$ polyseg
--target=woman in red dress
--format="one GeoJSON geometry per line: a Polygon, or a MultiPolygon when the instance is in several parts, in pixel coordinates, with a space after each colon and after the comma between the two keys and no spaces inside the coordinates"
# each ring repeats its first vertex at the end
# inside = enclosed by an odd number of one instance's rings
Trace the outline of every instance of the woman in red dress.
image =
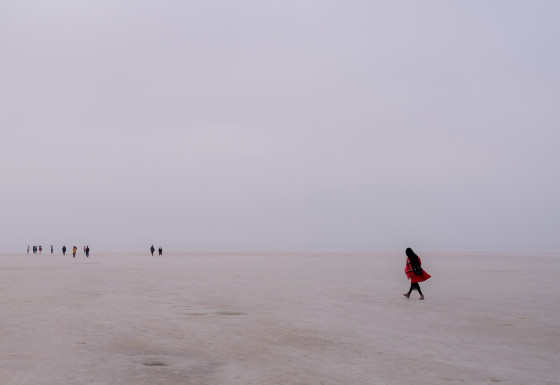
{"type": "Polygon", "coordinates": [[[402,295],[409,299],[412,290],[416,289],[420,295],[420,300],[424,300],[424,297],[422,293],[420,288],[419,283],[425,281],[431,277],[427,272],[422,269],[421,264],[421,259],[415,254],[411,248],[407,248],[405,252],[407,256],[405,271],[407,278],[411,280],[411,285],[408,293],[402,295]]]}

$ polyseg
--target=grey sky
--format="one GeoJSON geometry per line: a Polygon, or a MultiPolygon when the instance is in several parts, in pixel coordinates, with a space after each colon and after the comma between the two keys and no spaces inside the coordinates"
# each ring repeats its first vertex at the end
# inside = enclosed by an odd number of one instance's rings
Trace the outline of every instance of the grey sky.
{"type": "Polygon", "coordinates": [[[153,244],[172,250],[323,250],[416,249],[560,251],[559,109],[560,103],[560,4],[555,1],[84,1],[5,1],[0,2],[0,125],[2,133],[0,223],[3,251],[23,251],[27,245],[89,245],[97,250],[137,250],[153,244]]]}

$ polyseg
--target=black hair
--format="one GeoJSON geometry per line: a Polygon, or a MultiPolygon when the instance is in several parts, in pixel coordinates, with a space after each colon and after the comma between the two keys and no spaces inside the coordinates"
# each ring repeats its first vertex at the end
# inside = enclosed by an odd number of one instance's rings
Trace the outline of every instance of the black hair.
{"type": "Polygon", "coordinates": [[[411,248],[407,248],[405,252],[409,260],[412,267],[413,268],[420,266],[419,258],[414,252],[411,248]]]}

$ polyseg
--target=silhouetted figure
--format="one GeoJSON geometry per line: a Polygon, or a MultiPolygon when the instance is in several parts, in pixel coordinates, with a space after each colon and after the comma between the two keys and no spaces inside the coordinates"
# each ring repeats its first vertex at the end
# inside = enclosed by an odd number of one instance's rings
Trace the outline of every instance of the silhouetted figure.
{"type": "MultiPolygon", "coordinates": [[[[30,247],[28,244],[27,250],[27,254],[29,254],[30,248],[30,247]]],[[[153,252],[152,253],[153,255],[153,252]]]]}
{"type": "Polygon", "coordinates": [[[77,251],[77,247],[75,245],[73,248],[73,257],[74,259],[77,251]]]}
{"type": "Polygon", "coordinates": [[[153,256],[155,249],[153,245],[152,245],[150,249],[151,253],[152,257],[153,256]]]}
{"type": "Polygon", "coordinates": [[[64,245],[62,248],[63,255],[65,255],[66,250],[66,246],[64,245]]]}
{"type": "Polygon", "coordinates": [[[86,257],[89,258],[89,253],[90,251],[89,246],[86,246],[86,251],[85,249],[86,257]]]}
{"type": "Polygon", "coordinates": [[[162,253],[163,251],[161,247],[160,246],[158,250],[159,256],[162,256],[162,253]]]}
{"type": "Polygon", "coordinates": [[[51,254],[53,254],[53,245],[50,246],[51,250],[51,254]]]}
{"type": "Polygon", "coordinates": [[[424,297],[420,288],[419,283],[425,281],[431,277],[427,272],[422,269],[421,264],[421,259],[413,252],[411,248],[407,248],[405,252],[407,256],[405,271],[407,278],[411,280],[411,285],[408,293],[402,295],[409,299],[412,290],[417,290],[420,295],[420,300],[424,300],[424,297]]]}
{"type": "Polygon", "coordinates": [[[42,247],[40,244],[39,249],[39,254],[43,253],[42,252],[42,247]]]}
{"type": "Polygon", "coordinates": [[[84,255],[86,252],[86,246],[84,246],[83,249],[84,255]]]}

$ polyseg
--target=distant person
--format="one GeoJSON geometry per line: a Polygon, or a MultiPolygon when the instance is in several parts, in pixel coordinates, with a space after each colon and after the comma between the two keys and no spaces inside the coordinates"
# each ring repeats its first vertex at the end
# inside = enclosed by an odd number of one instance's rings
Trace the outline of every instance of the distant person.
{"type": "Polygon", "coordinates": [[[53,249],[54,251],[53,245],[50,246],[51,250],[51,254],[53,254],[53,249]]]}
{"type": "Polygon", "coordinates": [[[66,250],[66,246],[64,245],[62,248],[63,255],[65,255],[66,250]]]}
{"type": "MultiPolygon", "coordinates": [[[[28,244],[27,250],[27,254],[29,254],[30,248],[30,247],[28,244]]],[[[153,251],[152,254],[153,256],[153,251]]]]}
{"type": "Polygon", "coordinates": [[[40,244],[39,249],[39,254],[43,253],[42,252],[42,247],[40,244]]]}
{"type": "Polygon", "coordinates": [[[75,245],[73,248],[73,256],[75,259],[76,251],[77,253],[77,248],[75,245]]]}
{"type": "Polygon", "coordinates": [[[153,245],[152,245],[150,249],[151,253],[152,257],[153,256],[155,249],[153,245]]]}
{"type": "Polygon", "coordinates": [[[86,252],[86,257],[89,258],[89,254],[90,250],[88,245],[86,248],[85,254],[86,252]]]}
{"type": "Polygon", "coordinates": [[[86,246],[84,246],[83,249],[84,255],[86,252],[86,246]]]}
{"type": "Polygon", "coordinates": [[[421,259],[415,254],[411,248],[407,248],[405,252],[407,256],[405,271],[407,278],[411,280],[411,285],[408,293],[402,295],[409,299],[412,290],[417,290],[420,295],[420,300],[424,300],[424,297],[420,288],[419,283],[425,281],[431,277],[427,272],[422,269],[421,264],[421,259]]]}
{"type": "Polygon", "coordinates": [[[161,247],[160,246],[158,250],[159,256],[162,256],[162,253],[163,251],[161,247]]]}

